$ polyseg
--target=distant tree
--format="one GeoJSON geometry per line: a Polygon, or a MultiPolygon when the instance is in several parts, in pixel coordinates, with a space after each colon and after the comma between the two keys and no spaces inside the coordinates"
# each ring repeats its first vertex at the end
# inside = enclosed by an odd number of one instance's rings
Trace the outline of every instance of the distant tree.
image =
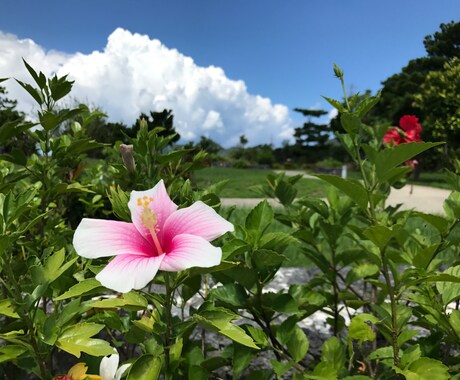
{"type": "Polygon", "coordinates": [[[304,123],[302,127],[295,128],[294,136],[296,140],[296,145],[303,147],[310,147],[315,146],[316,148],[320,148],[324,147],[326,143],[329,139],[329,134],[330,130],[328,124],[319,124],[312,122],[312,118],[318,118],[322,116],[327,114],[327,112],[323,110],[318,110],[295,108],[294,111],[302,113],[303,115],[307,117],[307,122],[304,123]]]}
{"type": "Polygon", "coordinates": [[[151,130],[156,127],[161,127],[165,129],[158,135],[164,137],[168,136],[175,135],[171,142],[171,144],[175,143],[180,139],[180,135],[175,129],[173,125],[173,115],[171,110],[164,109],[163,111],[159,112],[151,111],[149,115],[142,113],[132,128],[132,132],[135,136],[140,127],[139,120],[144,119],[147,121],[148,129],[151,130]]]}
{"type": "Polygon", "coordinates": [[[425,36],[424,45],[427,52],[430,57],[440,57],[449,59],[455,57],[460,59],[460,22],[451,21],[451,22],[446,24],[442,23],[440,26],[441,31],[436,32],[432,35],[425,36]]]}
{"type": "Polygon", "coordinates": [[[445,150],[452,156],[460,157],[460,58],[455,58],[450,61],[445,63],[442,71],[433,71],[428,74],[421,88],[419,93],[415,95],[414,105],[424,110],[424,139],[430,141],[445,141],[447,144],[445,150]]]}
{"type": "Polygon", "coordinates": [[[243,148],[244,147],[247,145],[248,141],[248,140],[244,134],[242,134],[242,136],[241,134],[239,138],[240,144],[243,148]]]}
{"type": "Polygon", "coordinates": [[[427,115],[427,110],[420,107],[420,103],[415,102],[416,95],[422,91],[421,88],[430,73],[434,71],[443,71],[446,63],[451,59],[456,57],[460,57],[460,22],[452,22],[440,25],[441,30],[425,37],[424,44],[428,56],[411,60],[406,66],[402,68],[401,72],[393,75],[382,82],[383,86],[381,94],[381,101],[374,107],[369,116],[373,121],[384,121],[391,125],[397,125],[400,117],[406,114],[412,114],[417,116],[423,123],[427,115]]]}
{"type": "Polygon", "coordinates": [[[201,136],[199,141],[196,145],[197,148],[202,150],[208,153],[209,154],[217,154],[224,149],[218,143],[211,139],[205,136],[201,136]]]}

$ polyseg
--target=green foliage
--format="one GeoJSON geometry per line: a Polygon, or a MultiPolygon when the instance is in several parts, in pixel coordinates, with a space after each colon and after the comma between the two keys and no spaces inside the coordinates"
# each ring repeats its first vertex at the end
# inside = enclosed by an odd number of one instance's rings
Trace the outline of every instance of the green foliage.
{"type": "MultiPolygon", "coordinates": [[[[203,182],[188,180],[189,173],[202,166],[205,154],[191,147],[170,148],[175,136],[140,120],[137,135],[125,136],[125,145],[105,146],[105,162],[88,160],[86,153],[104,145],[90,138],[89,128],[105,116],[83,105],[67,110],[56,106],[71,90],[72,84],[65,76],[49,78],[25,64],[34,84],[19,83],[38,104],[36,123],[8,120],[0,129],[0,144],[27,134],[40,148],[39,153],[11,149],[2,153],[0,167],[0,376],[49,379],[70,369],[59,359],[63,352],[76,363],[78,357],[96,367],[95,358],[119,352],[123,363],[131,363],[126,379],[209,379],[232,367],[232,378],[357,379],[404,377],[410,379],[458,377],[460,370],[453,354],[458,351],[460,338],[459,285],[460,200],[459,171],[451,171],[447,177],[454,190],[445,203],[445,215],[433,215],[384,205],[391,187],[405,180],[408,170],[404,165],[420,153],[436,147],[438,143],[409,143],[390,148],[381,143],[385,128],[371,128],[364,122],[380,97],[345,96],[345,103],[327,99],[341,111],[340,139],[360,173],[360,180],[348,180],[321,174],[315,183],[326,183],[319,199],[303,189],[302,177],[263,172],[264,179],[253,188],[260,194],[279,200],[281,206],[274,209],[266,199],[243,216],[241,210],[221,209],[217,193],[243,175],[241,170],[228,182],[218,182],[204,189],[203,182]],[[131,215],[127,206],[130,191],[149,188],[163,178],[173,199],[182,208],[200,199],[235,221],[235,231],[216,241],[222,248],[223,262],[211,268],[192,268],[178,273],[160,272],[148,287],[121,295],[108,291],[94,277],[106,262],[79,258],[72,247],[73,230],[83,217],[116,218],[130,222],[131,215]],[[292,252],[311,264],[312,276],[282,288],[272,287],[280,269],[293,264],[292,252]],[[323,315],[332,335],[322,343],[321,355],[310,344],[310,331],[301,327],[308,317],[323,315]],[[265,368],[253,370],[251,364],[267,354],[271,358],[265,368]],[[211,337],[220,336],[224,343],[216,345],[211,337]]],[[[344,73],[335,65],[335,72],[345,90],[344,73]]],[[[172,122],[172,113],[165,113],[165,122],[172,122]]]]}

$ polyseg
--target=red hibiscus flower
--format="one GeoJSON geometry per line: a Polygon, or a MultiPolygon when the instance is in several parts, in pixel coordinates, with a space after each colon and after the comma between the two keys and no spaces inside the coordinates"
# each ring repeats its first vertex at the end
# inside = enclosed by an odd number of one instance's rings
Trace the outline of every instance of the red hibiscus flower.
{"type": "Polygon", "coordinates": [[[401,129],[405,132],[404,143],[415,142],[420,142],[422,141],[420,137],[422,130],[421,126],[418,122],[418,117],[411,115],[405,115],[400,118],[399,125],[401,129]]]}
{"type": "Polygon", "coordinates": [[[398,131],[398,128],[390,128],[385,134],[383,138],[385,144],[394,145],[398,145],[402,142],[401,137],[398,131]]]}

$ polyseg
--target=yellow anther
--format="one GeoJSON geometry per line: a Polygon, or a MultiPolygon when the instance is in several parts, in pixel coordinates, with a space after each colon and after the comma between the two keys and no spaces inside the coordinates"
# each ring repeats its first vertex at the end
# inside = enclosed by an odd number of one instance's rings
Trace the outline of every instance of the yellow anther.
{"type": "Polygon", "coordinates": [[[142,202],[141,198],[138,198],[137,202],[138,206],[142,206],[142,202]]]}
{"type": "Polygon", "coordinates": [[[149,199],[148,198],[148,196],[144,195],[143,198],[145,200],[149,199]]]}
{"type": "Polygon", "coordinates": [[[153,202],[153,197],[150,197],[149,200],[151,202],[153,202]]]}
{"type": "Polygon", "coordinates": [[[144,209],[141,215],[141,219],[143,224],[146,228],[150,230],[154,230],[158,220],[158,218],[154,211],[147,207],[144,207],[144,209]]]}

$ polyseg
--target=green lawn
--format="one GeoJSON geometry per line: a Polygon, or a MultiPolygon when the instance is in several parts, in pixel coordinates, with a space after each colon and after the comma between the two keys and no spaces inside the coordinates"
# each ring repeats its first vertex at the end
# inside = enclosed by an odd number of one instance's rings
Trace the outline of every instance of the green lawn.
{"type": "MultiPolygon", "coordinates": [[[[216,168],[215,168],[205,168],[194,172],[192,178],[194,182],[200,189],[223,180],[229,180],[219,196],[225,198],[253,198],[260,197],[260,195],[250,190],[251,186],[263,184],[266,182],[266,178],[268,174],[273,173],[271,170],[255,169],[216,168]]],[[[324,197],[327,191],[328,185],[320,180],[302,178],[296,185],[298,192],[298,196],[303,196],[308,195],[316,197],[324,197]]]]}

